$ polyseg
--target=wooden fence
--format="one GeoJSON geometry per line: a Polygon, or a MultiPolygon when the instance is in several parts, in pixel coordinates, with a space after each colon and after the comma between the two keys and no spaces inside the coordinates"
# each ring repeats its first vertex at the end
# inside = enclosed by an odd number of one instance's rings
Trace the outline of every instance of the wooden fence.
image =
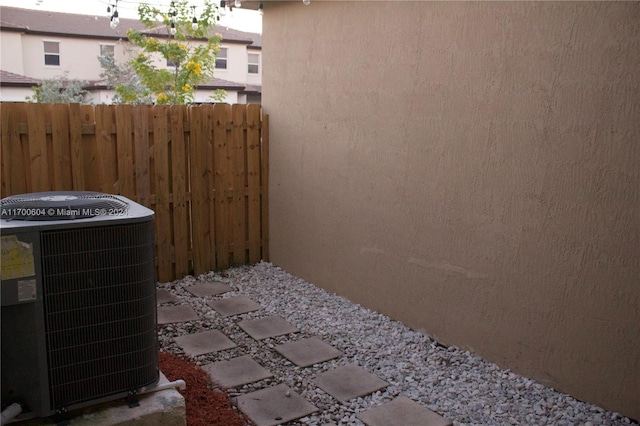
{"type": "Polygon", "coordinates": [[[1,197],[23,193],[58,190],[86,190],[123,195],[155,211],[158,280],[165,282],[188,275],[227,268],[232,265],[249,264],[268,259],[268,118],[258,105],[227,104],[183,106],[153,106],[1,103],[1,197]]]}

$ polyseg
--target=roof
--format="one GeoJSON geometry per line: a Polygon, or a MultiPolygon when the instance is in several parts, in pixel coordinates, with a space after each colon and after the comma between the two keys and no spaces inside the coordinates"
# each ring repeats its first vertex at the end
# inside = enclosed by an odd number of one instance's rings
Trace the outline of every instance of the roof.
{"type": "MultiPolygon", "coordinates": [[[[249,86],[242,83],[234,82],[213,77],[209,81],[201,83],[197,85],[197,89],[206,89],[213,90],[220,89],[229,90],[240,91],[244,92],[249,86]]],[[[107,82],[104,80],[98,80],[94,81],[90,81],[88,85],[85,88],[88,90],[109,89],[107,82]]]]}
{"type": "Polygon", "coordinates": [[[253,85],[247,84],[242,92],[242,93],[251,94],[261,94],[261,85],[253,85]]]}
{"type": "Polygon", "coordinates": [[[216,26],[215,31],[221,34],[223,41],[240,41],[249,45],[250,48],[261,48],[261,34],[255,33],[250,33],[237,30],[221,26],[216,26]]]}
{"type": "Polygon", "coordinates": [[[38,79],[32,78],[9,72],[0,69],[0,85],[6,87],[31,87],[40,84],[41,81],[38,79]]]}
{"type": "Polygon", "coordinates": [[[215,89],[236,90],[241,91],[245,89],[246,85],[242,83],[233,82],[213,77],[207,82],[200,83],[197,87],[200,89],[215,89]]]}
{"type": "MultiPolygon", "coordinates": [[[[243,92],[260,93],[262,87],[258,86],[252,86],[213,77],[207,82],[202,83],[198,85],[198,89],[209,89],[213,90],[218,89],[239,91],[243,92]]],[[[40,84],[41,80],[20,75],[2,70],[0,70],[0,85],[4,87],[32,87],[40,84]]],[[[103,79],[98,81],[91,81],[83,88],[90,90],[108,89],[107,83],[103,79]]]]}
{"type": "MultiPolygon", "coordinates": [[[[157,34],[165,33],[165,27],[149,30],[136,19],[120,18],[120,24],[114,29],[110,29],[110,18],[106,16],[98,16],[56,12],[7,7],[0,7],[0,30],[5,31],[11,31],[62,36],[70,36],[84,38],[120,39],[127,38],[126,33],[128,29],[132,28],[142,32],[157,34]]],[[[235,42],[250,45],[255,48],[261,48],[261,38],[260,34],[247,33],[217,25],[213,31],[220,34],[224,42],[235,42]]]]}
{"type": "Polygon", "coordinates": [[[126,19],[120,19],[120,25],[115,29],[110,29],[110,18],[106,16],[94,16],[16,8],[0,7],[0,28],[4,31],[16,31],[37,34],[83,37],[117,39],[126,38],[126,31],[131,27],[142,31],[144,27],[138,20],[126,19]]]}

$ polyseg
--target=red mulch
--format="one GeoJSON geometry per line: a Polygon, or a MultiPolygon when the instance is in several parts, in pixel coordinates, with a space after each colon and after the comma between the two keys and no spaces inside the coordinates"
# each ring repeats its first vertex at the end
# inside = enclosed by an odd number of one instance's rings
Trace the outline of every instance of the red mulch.
{"type": "Polygon", "coordinates": [[[242,413],[234,409],[227,394],[213,389],[209,377],[205,371],[185,359],[176,357],[166,352],[159,352],[159,366],[164,375],[171,381],[181,379],[186,382],[186,390],[177,389],[185,397],[186,407],[187,426],[243,426],[253,424],[242,413]]]}

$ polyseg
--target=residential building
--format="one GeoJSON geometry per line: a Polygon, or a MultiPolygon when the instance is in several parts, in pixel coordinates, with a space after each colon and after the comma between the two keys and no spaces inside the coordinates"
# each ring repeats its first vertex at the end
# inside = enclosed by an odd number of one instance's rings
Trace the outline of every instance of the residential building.
{"type": "Polygon", "coordinates": [[[436,337],[444,345],[454,345],[583,400],[640,420],[640,99],[640,2],[542,2],[314,1],[307,7],[300,1],[264,1],[263,31],[264,43],[263,108],[270,116],[270,260],[293,274],[436,337]]]}
{"type": "MultiPolygon", "coordinates": [[[[5,7],[0,7],[0,68],[2,72],[0,84],[0,98],[4,101],[21,101],[33,94],[31,87],[38,84],[41,80],[61,76],[65,73],[68,77],[88,81],[93,103],[110,103],[113,94],[100,76],[101,68],[97,58],[104,53],[113,53],[117,62],[124,62],[133,51],[125,33],[130,27],[142,31],[147,31],[139,21],[131,19],[120,19],[120,23],[114,30],[110,26],[110,18],[106,16],[94,16],[5,7]]],[[[226,91],[226,103],[259,103],[261,92],[261,35],[243,32],[219,26],[214,30],[222,36],[215,75],[211,80],[198,86],[195,96],[195,102],[209,102],[213,90],[222,89],[226,91]]],[[[164,28],[155,32],[162,36],[164,28]]],[[[160,65],[170,67],[171,63],[160,65]]]]}

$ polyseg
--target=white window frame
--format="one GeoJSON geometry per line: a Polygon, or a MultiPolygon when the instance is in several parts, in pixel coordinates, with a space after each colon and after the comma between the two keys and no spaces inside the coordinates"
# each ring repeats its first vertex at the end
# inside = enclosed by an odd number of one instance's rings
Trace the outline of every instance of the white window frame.
{"type": "Polygon", "coordinates": [[[228,68],[228,53],[229,49],[226,47],[220,47],[219,51],[217,55],[215,64],[215,68],[221,70],[227,70],[228,68]],[[218,65],[219,61],[223,61],[224,59],[224,67],[219,67],[218,65]],[[223,51],[224,53],[224,57],[219,56],[223,51]]]}
{"type": "Polygon", "coordinates": [[[60,48],[61,42],[58,40],[51,40],[43,39],[43,59],[45,67],[61,67],[61,57],[60,48]],[[58,52],[46,52],[46,43],[53,43],[57,44],[57,48],[58,52]],[[47,64],[47,56],[56,56],[56,54],[58,59],[57,64],[47,64]]]}
{"type": "Polygon", "coordinates": [[[248,74],[250,74],[255,75],[260,74],[260,54],[255,52],[248,52],[247,57],[247,70],[248,74]],[[252,63],[251,59],[250,61],[251,55],[255,55],[257,57],[257,61],[252,63]],[[254,72],[251,71],[251,66],[255,66],[256,71],[254,72]]]}

